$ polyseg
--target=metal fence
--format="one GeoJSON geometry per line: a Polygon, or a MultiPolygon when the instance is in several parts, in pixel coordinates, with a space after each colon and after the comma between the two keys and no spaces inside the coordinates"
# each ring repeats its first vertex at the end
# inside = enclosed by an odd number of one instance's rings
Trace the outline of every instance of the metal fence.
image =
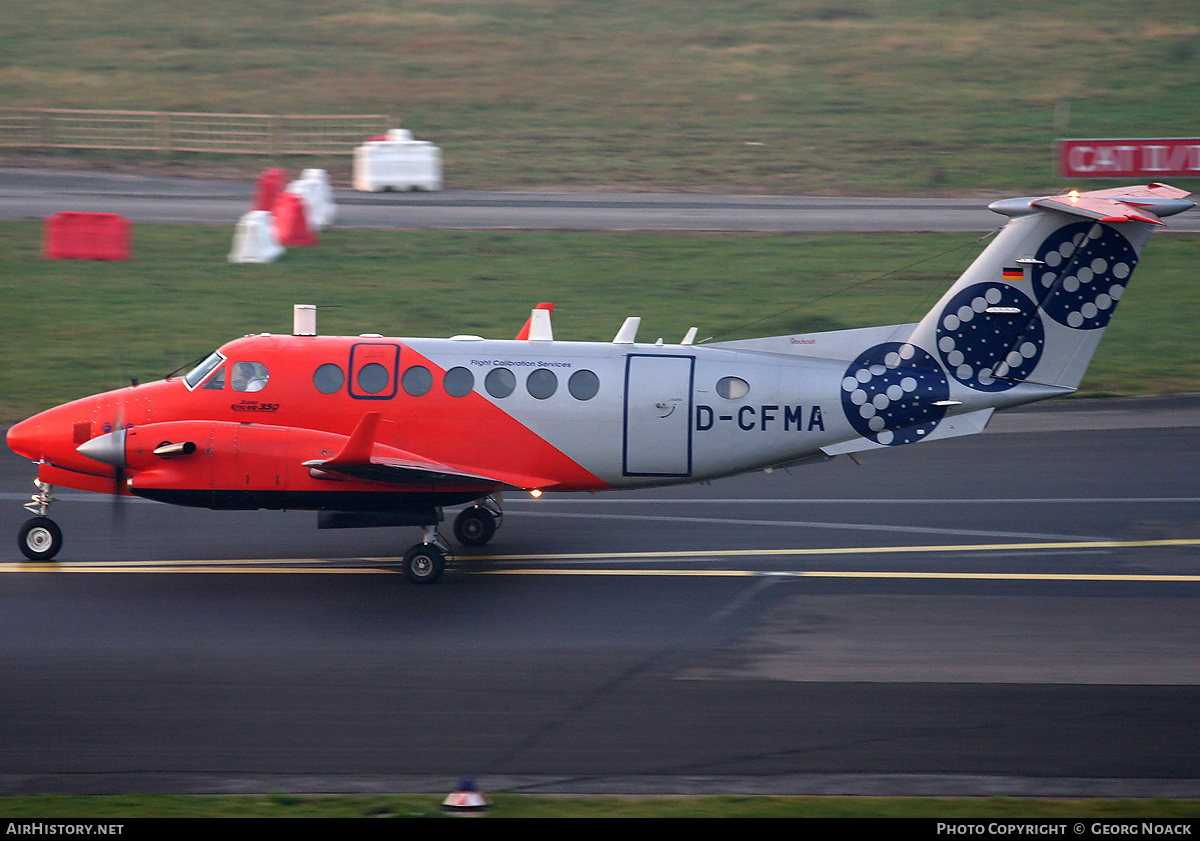
{"type": "Polygon", "coordinates": [[[267,115],[28,108],[0,108],[0,147],[139,150],[274,155],[349,154],[365,140],[395,127],[388,115],[267,115]]]}

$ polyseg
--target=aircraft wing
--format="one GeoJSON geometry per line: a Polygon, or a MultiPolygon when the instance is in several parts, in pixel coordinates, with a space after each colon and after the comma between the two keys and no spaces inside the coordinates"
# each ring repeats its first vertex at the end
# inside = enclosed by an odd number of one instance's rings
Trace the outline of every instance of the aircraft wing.
{"type": "Polygon", "coordinates": [[[472,474],[431,462],[386,458],[376,458],[365,461],[357,462],[339,462],[318,459],[302,462],[311,471],[373,481],[403,484],[432,484],[451,487],[479,485],[483,483],[500,485],[509,484],[497,478],[472,474]]]}
{"type": "Polygon", "coordinates": [[[391,447],[380,445],[375,442],[375,433],[380,420],[380,413],[372,412],[364,415],[339,452],[331,458],[306,460],[302,463],[314,477],[335,479],[342,477],[388,483],[431,485],[448,488],[462,488],[483,485],[503,486],[521,488],[543,488],[556,483],[545,478],[506,472],[501,475],[484,475],[448,465],[391,447]]]}

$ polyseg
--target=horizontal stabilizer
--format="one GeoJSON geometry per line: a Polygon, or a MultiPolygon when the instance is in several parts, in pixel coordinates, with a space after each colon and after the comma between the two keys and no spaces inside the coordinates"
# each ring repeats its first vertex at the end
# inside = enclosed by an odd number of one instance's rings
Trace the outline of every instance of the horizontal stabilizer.
{"type": "MultiPolygon", "coordinates": [[[[976,434],[983,431],[995,409],[988,408],[946,418],[922,440],[930,441],[976,434]]],[[[886,448],[886,445],[864,437],[860,437],[821,448],[821,452],[829,456],[886,448]]],[[[897,434],[903,433],[900,429],[897,434]]]]}
{"type": "Polygon", "coordinates": [[[1119,223],[1137,221],[1158,225],[1164,224],[1155,214],[1145,209],[1140,209],[1117,199],[1090,197],[1073,192],[1064,196],[1049,197],[1033,200],[1032,206],[1062,211],[1075,215],[1108,223],[1119,223]]]}
{"type": "Polygon", "coordinates": [[[1161,226],[1161,218],[1183,212],[1194,207],[1195,203],[1187,199],[1188,191],[1158,183],[1151,184],[1082,192],[1072,190],[1064,195],[999,200],[988,206],[995,212],[1014,217],[1027,214],[1038,208],[1060,211],[1084,218],[1109,223],[1142,222],[1161,226]]]}

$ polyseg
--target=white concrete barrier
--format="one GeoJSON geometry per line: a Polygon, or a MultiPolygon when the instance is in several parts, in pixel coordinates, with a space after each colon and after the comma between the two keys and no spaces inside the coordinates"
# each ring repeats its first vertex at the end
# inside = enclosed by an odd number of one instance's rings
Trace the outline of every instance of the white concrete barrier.
{"type": "Polygon", "coordinates": [[[313,231],[320,231],[332,224],[336,217],[337,209],[327,172],[320,169],[306,169],[302,171],[301,178],[288,184],[286,191],[299,195],[304,205],[306,220],[313,231]]]}
{"type": "Polygon", "coordinates": [[[410,132],[403,129],[393,129],[388,132],[385,140],[369,140],[354,151],[353,186],[357,191],[376,192],[389,189],[400,190],[425,190],[436,191],[442,189],[442,165],[440,148],[429,142],[413,140],[410,132]]]}
{"type": "Polygon", "coordinates": [[[285,249],[278,241],[275,232],[272,213],[268,211],[250,211],[240,218],[235,228],[233,247],[228,257],[230,263],[272,263],[285,253],[285,249]]]}

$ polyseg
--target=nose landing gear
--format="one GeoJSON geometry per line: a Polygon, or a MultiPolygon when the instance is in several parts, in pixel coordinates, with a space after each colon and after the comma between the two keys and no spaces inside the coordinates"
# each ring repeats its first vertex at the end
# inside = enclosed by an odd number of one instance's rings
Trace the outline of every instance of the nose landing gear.
{"type": "Polygon", "coordinates": [[[31,561],[49,561],[61,550],[63,543],[62,531],[57,524],[46,516],[49,506],[56,500],[52,495],[53,486],[39,481],[35,481],[38,491],[24,507],[36,516],[23,523],[18,532],[18,545],[24,555],[31,561]]]}

